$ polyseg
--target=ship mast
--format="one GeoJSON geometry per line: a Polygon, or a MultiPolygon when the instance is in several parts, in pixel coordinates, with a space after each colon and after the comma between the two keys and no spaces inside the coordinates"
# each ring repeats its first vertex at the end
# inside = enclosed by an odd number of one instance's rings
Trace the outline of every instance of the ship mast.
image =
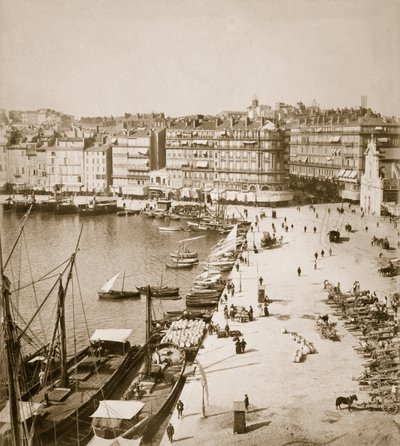
{"type": "Polygon", "coordinates": [[[4,274],[2,254],[1,236],[0,238],[0,257],[1,293],[3,312],[4,340],[6,352],[6,356],[8,379],[8,390],[12,438],[14,446],[19,446],[23,443],[23,439],[20,422],[19,421],[19,404],[17,391],[18,367],[14,358],[19,358],[19,344],[16,340],[14,333],[14,326],[10,306],[10,281],[4,274]]]}
{"type": "Polygon", "coordinates": [[[150,286],[148,286],[146,292],[146,350],[147,348],[145,366],[146,366],[145,370],[146,376],[149,376],[151,371],[151,347],[150,343],[151,331],[151,290],[150,286]]]}
{"type": "Polygon", "coordinates": [[[4,341],[6,353],[7,370],[8,378],[8,392],[10,412],[11,428],[12,438],[14,446],[20,446],[23,442],[23,437],[21,428],[18,388],[19,365],[18,361],[20,357],[20,344],[15,332],[15,325],[11,314],[10,297],[10,280],[5,276],[4,271],[19,241],[25,227],[29,215],[32,208],[31,206],[25,216],[20,231],[8,257],[3,263],[1,234],[0,237],[0,263],[1,303],[3,310],[3,318],[2,323],[4,327],[4,341]]]}
{"type": "MultiPolygon", "coordinates": [[[[69,385],[69,379],[67,369],[67,355],[66,334],[65,311],[65,298],[69,283],[72,277],[72,273],[75,262],[76,254],[77,254],[80,240],[82,234],[83,226],[82,227],[78,239],[75,250],[70,258],[68,275],[64,287],[60,276],[59,281],[58,302],[57,321],[53,332],[50,350],[52,352],[57,331],[57,327],[59,326],[60,332],[60,357],[61,386],[67,388],[69,385]]],[[[49,371],[49,367],[50,361],[47,361],[45,373],[45,379],[46,381],[49,371]]]]}

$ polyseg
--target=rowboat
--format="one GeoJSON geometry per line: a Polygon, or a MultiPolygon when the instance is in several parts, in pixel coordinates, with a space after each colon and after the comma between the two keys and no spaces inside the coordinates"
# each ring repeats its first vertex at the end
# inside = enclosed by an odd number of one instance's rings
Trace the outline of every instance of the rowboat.
{"type": "Polygon", "coordinates": [[[125,274],[124,274],[121,289],[117,290],[118,289],[111,289],[122,272],[119,272],[104,284],[98,292],[99,298],[108,299],[134,298],[140,298],[140,292],[136,288],[132,290],[124,290],[125,274]]]}
{"type": "Polygon", "coordinates": [[[181,229],[181,227],[173,226],[159,226],[159,231],[164,232],[173,232],[180,231],[181,229]]]}
{"type": "Polygon", "coordinates": [[[178,261],[176,262],[170,262],[166,263],[166,267],[168,268],[175,269],[188,269],[193,267],[194,265],[194,263],[186,263],[178,261]]]}
{"type": "MultiPolygon", "coordinates": [[[[179,295],[179,287],[159,286],[150,286],[151,294],[154,297],[168,297],[175,296],[179,295]]],[[[141,293],[145,293],[147,289],[147,287],[137,287],[137,288],[141,293]]]]}

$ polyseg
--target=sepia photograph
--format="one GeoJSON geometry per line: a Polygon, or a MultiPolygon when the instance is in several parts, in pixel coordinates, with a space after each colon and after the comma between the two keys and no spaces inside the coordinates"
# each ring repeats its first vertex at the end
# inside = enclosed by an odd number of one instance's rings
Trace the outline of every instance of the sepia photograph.
{"type": "Polygon", "coordinates": [[[398,446],[400,440],[400,0],[0,0],[0,446],[17,446],[398,446]]]}

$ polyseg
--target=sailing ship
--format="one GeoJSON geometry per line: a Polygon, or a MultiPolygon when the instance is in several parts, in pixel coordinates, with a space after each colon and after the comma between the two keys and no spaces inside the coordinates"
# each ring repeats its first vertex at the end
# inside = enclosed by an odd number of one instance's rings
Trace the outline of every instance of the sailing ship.
{"type": "Polygon", "coordinates": [[[137,446],[149,443],[163,421],[170,412],[184,385],[187,360],[193,360],[204,336],[206,325],[203,320],[186,320],[174,321],[166,332],[154,345],[150,342],[151,330],[151,292],[148,286],[146,304],[146,344],[148,348],[145,362],[137,377],[133,381],[126,391],[122,400],[108,400],[100,401],[98,408],[91,416],[94,436],[88,446],[110,446],[118,444],[123,444],[129,446],[137,446]]]}
{"type": "Polygon", "coordinates": [[[99,298],[106,299],[111,299],[134,298],[140,298],[140,291],[136,288],[132,290],[124,290],[125,276],[124,272],[123,277],[121,289],[117,289],[113,288],[115,283],[121,274],[121,272],[119,272],[109,280],[102,286],[98,292],[99,298]]]}
{"type": "MultiPolygon", "coordinates": [[[[128,340],[131,329],[121,329],[96,331],[91,339],[91,343],[82,354],[75,355],[68,363],[65,306],[68,289],[71,282],[82,231],[81,229],[75,250],[67,261],[62,263],[55,282],[50,291],[43,300],[34,314],[21,332],[17,331],[14,323],[12,298],[14,291],[5,272],[10,259],[22,234],[22,228],[4,264],[2,259],[0,238],[0,270],[2,310],[2,336],[4,337],[5,361],[8,389],[8,401],[0,416],[0,445],[22,446],[28,444],[53,445],[63,434],[78,441],[79,435],[79,424],[76,419],[84,419],[93,409],[100,396],[107,397],[127,371],[139,358],[141,349],[131,347],[128,340]],[[24,396],[21,391],[22,368],[21,353],[21,340],[45,304],[53,293],[57,293],[57,304],[56,319],[48,349],[48,353],[40,377],[41,389],[33,395],[25,395],[26,401],[21,400],[24,396]],[[59,360],[59,372],[56,380],[52,380],[52,363],[59,360]],[[56,349],[58,349],[59,358],[57,360],[56,349]]],[[[50,272],[54,274],[55,268],[50,272]]]]}

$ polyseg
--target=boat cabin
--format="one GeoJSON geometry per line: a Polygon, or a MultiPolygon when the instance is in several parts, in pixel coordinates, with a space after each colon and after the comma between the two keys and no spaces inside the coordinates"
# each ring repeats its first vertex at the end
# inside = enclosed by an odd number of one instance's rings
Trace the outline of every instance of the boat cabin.
{"type": "Polygon", "coordinates": [[[129,352],[130,346],[128,339],[132,331],[131,329],[96,329],[90,339],[92,349],[96,349],[100,348],[102,351],[98,353],[105,354],[110,354],[119,355],[123,356],[129,352]]]}
{"type": "Polygon", "coordinates": [[[135,400],[104,400],[99,402],[99,406],[95,412],[91,415],[92,421],[92,426],[96,436],[106,439],[114,439],[119,436],[124,434],[137,424],[139,420],[139,416],[145,404],[143,402],[135,400]]]}

